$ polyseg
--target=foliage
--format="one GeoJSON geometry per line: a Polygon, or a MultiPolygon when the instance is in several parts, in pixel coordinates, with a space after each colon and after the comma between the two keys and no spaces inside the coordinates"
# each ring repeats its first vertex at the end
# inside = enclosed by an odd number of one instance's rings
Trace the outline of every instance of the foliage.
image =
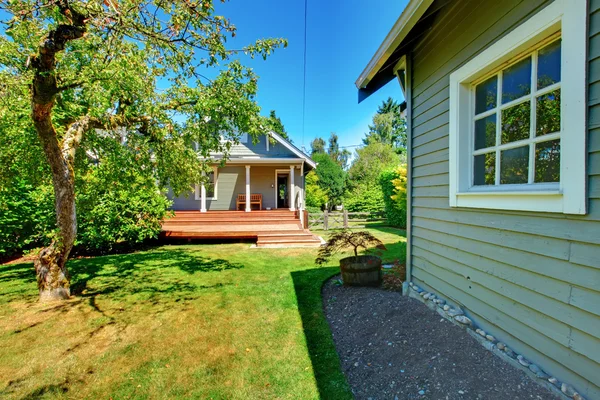
{"type": "Polygon", "coordinates": [[[349,177],[351,185],[362,183],[368,185],[378,185],[379,176],[382,171],[395,167],[401,163],[403,158],[394,152],[392,147],[384,143],[374,142],[356,150],[356,156],[349,170],[349,177]]]}
{"type": "Polygon", "coordinates": [[[386,217],[390,225],[398,227],[406,227],[407,217],[407,201],[406,194],[407,172],[406,166],[402,165],[393,170],[383,171],[380,176],[379,181],[384,197],[385,211],[386,217]]]}
{"type": "Polygon", "coordinates": [[[323,209],[329,201],[329,198],[326,190],[319,185],[319,178],[316,171],[314,170],[309,172],[306,176],[305,181],[306,198],[305,200],[307,209],[317,210],[319,211],[323,209]]]}
{"type": "MultiPolygon", "coordinates": [[[[62,298],[68,295],[69,279],[65,264],[77,234],[75,183],[88,171],[80,171],[82,154],[97,158],[101,164],[115,148],[106,141],[85,140],[99,131],[141,157],[132,159],[132,168],[145,179],[127,181],[132,192],[124,198],[134,203],[150,204],[151,214],[157,217],[163,200],[140,195],[138,189],[148,194],[150,181],[156,180],[161,189],[172,188],[175,195],[188,191],[191,184],[205,180],[203,173],[210,168],[212,152],[223,152],[226,158],[232,145],[246,132],[255,139],[267,131],[257,103],[258,78],[252,69],[243,65],[241,56],[266,58],[278,48],[287,45],[286,39],[262,39],[246,45],[236,43],[231,49],[228,41],[235,41],[236,28],[229,19],[216,14],[213,1],[191,2],[186,0],[142,2],[138,0],[77,2],[64,0],[45,2],[27,0],[23,1],[0,1],[0,16],[5,19],[0,37],[0,124],[12,131],[8,135],[29,138],[33,131],[40,140],[36,146],[19,148],[17,152],[23,159],[39,157],[42,150],[48,165],[38,171],[44,172],[38,180],[54,185],[57,230],[52,244],[46,248],[36,263],[38,286],[49,294],[60,285],[62,298]]],[[[105,233],[92,235],[96,240],[128,238],[138,240],[146,236],[131,216],[125,216],[129,229],[116,235],[105,233]]],[[[118,199],[99,196],[117,209],[118,199]]],[[[16,175],[26,179],[29,171],[15,170],[16,175]]],[[[121,212],[111,217],[119,220],[121,212]]],[[[11,159],[3,154],[0,159],[11,159]]]]}
{"type": "Polygon", "coordinates": [[[0,186],[0,257],[12,255],[30,247],[46,245],[51,235],[54,222],[54,206],[51,187],[46,185],[36,188],[24,179],[17,177],[7,185],[0,186]]]}
{"type": "Polygon", "coordinates": [[[319,137],[320,138],[316,138],[310,143],[311,149],[311,157],[316,154],[325,154],[325,149],[326,143],[323,139],[319,137]]]}
{"type": "Polygon", "coordinates": [[[327,154],[318,154],[313,154],[313,158],[317,165],[316,172],[318,179],[317,183],[326,193],[329,200],[329,206],[332,207],[339,204],[344,193],[346,180],[346,174],[339,164],[335,163],[327,154]]]}
{"type": "Polygon", "coordinates": [[[384,204],[383,193],[379,185],[356,184],[350,191],[345,194],[343,202],[345,209],[351,212],[381,212],[384,208],[384,204]]]}
{"type": "Polygon", "coordinates": [[[386,248],[382,241],[380,240],[368,231],[352,231],[348,229],[344,229],[336,232],[330,235],[326,244],[320,248],[315,263],[318,265],[322,265],[330,259],[334,255],[349,249],[352,249],[355,257],[358,257],[358,249],[361,248],[368,250],[372,247],[382,250],[386,250],[386,248]]]}
{"type": "Polygon", "coordinates": [[[80,166],[79,171],[87,171],[84,175],[78,176],[77,185],[77,198],[79,233],[76,242],[77,249],[89,252],[103,252],[110,251],[116,246],[132,246],[151,238],[157,238],[160,232],[162,221],[167,214],[167,210],[171,203],[158,188],[151,174],[143,172],[152,167],[151,158],[146,154],[136,152],[110,139],[91,134],[89,139],[98,143],[109,141],[101,146],[105,151],[96,166],[95,160],[84,160],[90,164],[86,169],[80,166]],[[139,165],[144,167],[140,172],[139,165]]]}
{"type": "Polygon", "coordinates": [[[366,145],[377,142],[387,144],[393,147],[397,153],[405,153],[407,143],[406,134],[406,121],[401,114],[401,105],[390,97],[382,102],[373,118],[373,123],[369,126],[369,130],[362,142],[366,145]]]}
{"type": "Polygon", "coordinates": [[[338,164],[345,170],[347,169],[349,157],[352,155],[347,149],[340,150],[338,140],[338,135],[332,132],[329,139],[329,145],[327,151],[332,160],[338,164]]]}
{"type": "Polygon", "coordinates": [[[287,140],[291,142],[291,140],[280,118],[276,114],[276,110],[271,110],[269,116],[265,119],[266,127],[271,130],[278,134],[287,140]]]}

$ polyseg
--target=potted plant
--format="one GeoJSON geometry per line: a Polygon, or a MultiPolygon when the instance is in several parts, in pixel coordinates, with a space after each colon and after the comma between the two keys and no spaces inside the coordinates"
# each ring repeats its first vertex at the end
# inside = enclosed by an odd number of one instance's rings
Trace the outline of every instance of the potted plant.
{"type": "Polygon", "coordinates": [[[353,232],[347,229],[336,232],[332,235],[324,246],[320,248],[315,263],[321,266],[335,254],[348,249],[353,249],[355,255],[340,260],[340,268],[344,285],[357,286],[379,286],[381,282],[381,258],[375,255],[359,255],[357,251],[361,248],[368,251],[374,248],[381,250],[386,249],[382,242],[367,231],[359,231],[353,232]]]}

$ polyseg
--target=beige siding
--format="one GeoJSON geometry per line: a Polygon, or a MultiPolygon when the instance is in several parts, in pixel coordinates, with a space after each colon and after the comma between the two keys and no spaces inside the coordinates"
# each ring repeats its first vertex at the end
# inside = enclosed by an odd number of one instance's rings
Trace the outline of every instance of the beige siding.
{"type": "Polygon", "coordinates": [[[449,208],[448,163],[449,77],[451,73],[548,3],[543,0],[472,0],[447,3],[435,17],[433,28],[414,44],[410,55],[412,64],[412,153],[411,157],[412,191],[411,257],[413,280],[468,310],[477,323],[560,379],[572,384],[586,397],[600,399],[600,10],[600,0],[590,1],[588,181],[589,213],[584,216],[449,208]]]}

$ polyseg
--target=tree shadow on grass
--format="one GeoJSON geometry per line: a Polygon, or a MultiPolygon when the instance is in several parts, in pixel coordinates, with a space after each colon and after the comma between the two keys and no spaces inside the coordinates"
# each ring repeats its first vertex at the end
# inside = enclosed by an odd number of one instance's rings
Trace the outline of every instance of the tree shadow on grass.
{"type": "Polygon", "coordinates": [[[69,261],[69,267],[72,278],[71,290],[73,294],[85,297],[110,294],[114,296],[144,293],[151,295],[170,294],[181,294],[211,287],[195,284],[170,269],[175,268],[190,275],[198,273],[217,272],[244,268],[242,264],[232,263],[226,260],[204,257],[193,253],[185,249],[161,249],[147,252],[106,256],[84,259],[77,259],[69,261]],[[94,285],[88,284],[93,280],[94,285]]]}
{"type": "MultiPolygon", "coordinates": [[[[175,302],[184,298],[189,300],[190,294],[198,296],[199,291],[225,285],[221,283],[210,285],[195,284],[196,279],[189,279],[176,270],[182,271],[190,277],[198,273],[219,272],[243,268],[243,264],[233,263],[223,259],[214,259],[196,254],[186,249],[158,249],[145,252],[72,259],[68,263],[68,269],[71,276],[71,291],[72,295],[82,298],[110,295],[112,300],[138,294],[142,299],[157,302],[159,298],[171,297],[175,302]]],[[[7,290],[0,291],[0,304],[28,297],[37,296],[35,272],[32,263],[0,265],[0,286],[7,290]]]]}
{"type": "Polygon", "coordinates": [[[336,351],[331,332],[323,311],[323,306],[321,292],[322,285],[329,278],[339,272],[339,267],[328,267],[292,272],[291,274],[296,294],[299,312],[302,320],[303,328],[319,392],[322,399],[353,399],[350,388],[342,372],[339,357],[336,351]]]}

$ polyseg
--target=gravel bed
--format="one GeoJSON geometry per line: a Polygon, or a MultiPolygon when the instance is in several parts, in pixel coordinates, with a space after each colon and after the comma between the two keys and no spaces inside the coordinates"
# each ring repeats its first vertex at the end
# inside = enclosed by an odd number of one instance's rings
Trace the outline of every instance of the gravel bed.
{"type": "Polygon", "coordinates": [[[442,318],[419,301],[394,292],[375,288],[351,288],[335,285],[336,276],[323,286],[324,310],[332,332],[337,351],[340,357],[342,368],[356,399],[449,399],[544,399],[560,399],[556,395],[533,381],[529,376],[488,351],[463,329],[442,318]]]}

